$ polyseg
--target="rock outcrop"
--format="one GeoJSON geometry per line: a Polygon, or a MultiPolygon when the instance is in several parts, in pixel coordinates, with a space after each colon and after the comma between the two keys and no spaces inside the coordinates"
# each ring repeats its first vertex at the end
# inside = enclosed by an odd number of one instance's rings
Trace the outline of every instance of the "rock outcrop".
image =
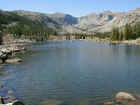
{"type": "Polygon", "coordinates": [[[18,58],[11,59],[7,59],[11,56],[12,56],[21,51],[24,50],[24,47],[21,46],[19,47],[15,45],[11,45],[5,46],[7,45],[4,45],[0,46],[0,61],[1,59],[2,63],[6,63],[4,62],[10,63],[21,62],[22,60],[18,58]]]}

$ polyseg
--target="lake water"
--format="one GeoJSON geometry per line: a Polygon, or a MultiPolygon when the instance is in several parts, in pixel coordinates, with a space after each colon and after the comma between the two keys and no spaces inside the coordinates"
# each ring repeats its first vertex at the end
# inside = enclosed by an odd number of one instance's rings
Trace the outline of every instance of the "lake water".
{"type": "Polygon", "coordinates": [[[31,55],[29,53],[24,56],[23,62],[17,64],[13,64],[5,66],[2,70],[8,73],[0,77],[0,84],[3,84],[10,89],[14,90],[17,97],[28,105],[38,105],[44,101],[51,101],[56,100],[61,101],[67,105],[78,105],[78,104],[82,105],[90,101],[94,105],[99,102],[108,100],[112,99],[117,92],[121,91],[137,93],[140,93],[140,47],[138,46],[113,45],[98,43],[86,42],[82,41],[65,41],[61,42],[49,42],[45,44],[32,45],[32,50],[37,51],[31,55]]]}

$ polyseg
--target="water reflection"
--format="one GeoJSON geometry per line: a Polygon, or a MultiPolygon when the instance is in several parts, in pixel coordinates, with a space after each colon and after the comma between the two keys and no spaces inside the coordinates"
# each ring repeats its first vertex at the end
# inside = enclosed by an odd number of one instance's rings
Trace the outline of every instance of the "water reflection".
{"type": "Polygon", "coordinates": [[[14,88],[16,95],[28,105],[37,105],[45,101],[45,104],[57,104],[60,102],[61,104],[78,105],[86,104],[89,105],[102,105],[103,101],[111,99],[113,95],[120,91],[139,92],[140,84],[139,85],[140,79],[140,69],[139,71],[140,65],[139,66],[140,58],[140,47],[136,46],[112,45],[104,44],[100,43],[100,44],[88,42],[70,41],[66,41],[62,42],[48,42],[47,44],[43,44],[32,46],[32,49],[36,51],[36,53],[32,55],[25,56],[24,60],[21,64],[10,65],[4,68],[9,74],[4,76],[0,77],[3,83],[6,83],[6,86],[10,88],[14,88]],[[5,79],[9,77],[9,79],[5,79]]]}

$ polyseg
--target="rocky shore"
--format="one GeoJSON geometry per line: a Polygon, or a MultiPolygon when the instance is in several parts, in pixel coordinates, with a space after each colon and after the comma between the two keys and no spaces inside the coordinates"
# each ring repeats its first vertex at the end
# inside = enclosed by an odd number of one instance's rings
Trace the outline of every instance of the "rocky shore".
{"type": "MultiPolygon", "coordinates": [[[[6,64],[9,63],[13,63],[22,62],[22,59],[18,57],[17,56],[17,55],[22,54],[26,52],[26,47],[27,45],[31,45],[33,42],[29,40],[21,39],[15,39],[9,35],[4,35],[6,36],[2,39],[4,40],[2,44],[1,46],[0,44],[0,67],[1,69],[6,62],[6,64]]],[[[0,75],[1,75],[4,73],[0,71],[0,75]]]]}
{"type": "MultiPolygon", "coordinates": [[[[20,55],[25,53],[26,51],[26,47],[24,47],[30,43],[28,41],[20,40],[18,40],[14,41],[16,40],[13,41],[9,43],[4,43],[1,45],[0,46],[0,75],[6,74],[5,73],[3,70],[1,73],[1,68],[6,64],[13,63],[22,62],[22,59],[17,56],[17,55],[21,54],[20,55]]],[[[23,103],[19,102],[15,96],[17,96],[13,93],[15,93],[13,90],[9,89],[6,87],[0,84],[0,104],[5,105],[17,105],[17,103],[21,103],[18,105],[24,105],[23,103]]]]}
{"type": "Polygon", "coordinates": [[[1,45],[0,48],[0,62],[1,64],[6,63],[10,63],[21,62],[21,59],[17,58],[15,58],[16,54],[21,52],[25,50],[24,46],[22,45],[1,45]]]}
{"type": "Polygon", "coordinates": [[[2,39],[3,41],[1,46],[0,44],[0,65],[6,63],[12,63],[21,62],[22,60],[16,57],[16,54],[24,52],[26,49],[25,50],[25,45],[28,43],[33,43],[29,40],[25,39],[17,39],[13,37],[13,36],[9,34],[4,34],[6,35],[3,35],[2,39]]]}
{"type": "Polygon", "coordinates": [[[130,40],[118,41],[114,41],[109,38],[101,39],[97,37],[92,38],[94,39],[85,39],[85,41],[93,42],[102,43],[114,44],[118,44],[131,45],[140,45],[140,38],[138,38],[135,40],[130,40]]]}

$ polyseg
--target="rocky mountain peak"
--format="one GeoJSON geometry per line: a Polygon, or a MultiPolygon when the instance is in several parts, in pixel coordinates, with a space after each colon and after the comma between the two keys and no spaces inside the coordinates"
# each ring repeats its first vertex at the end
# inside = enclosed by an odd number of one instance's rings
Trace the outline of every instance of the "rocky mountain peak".
{"type": "Polygon", "coordinates": [[[67,30],[67,33],[70,29],[70,32],[104,32],[109,31],[111,30],[113,26],[120,27],[121,27],[128,23],[131,24],[135,24],[140,22],[140,8],[137,8],[137,9],[126,12],[107,11],[105,11],[101,13],[92,13],[86,16],[83,16],[78,18],[68,14],[62,13],[57,12],[57,13],[50,14],[46,14],[34,12],[26,11],[13,11],[19,15],[24,16],[25,16],[33,20],[38,20],[42,23],[52,27],[53,25],[53,28],[58,28],[58,27],[62,29],[63,31],[67,30]]]}
{"type": "Polygon", "coordinates": [[[49,17],[58,23],[62,25],[70,25],[77,24],[78,20],[77,18],[72,16],[72,15],[62,13],[56,12],[58,13],[51,14],[47,14],[48,18],[49,17]]]}
{"type": "Polygon", "coordinates": [[[132,10],[127,13],[139,14],[140,14],[140,8],[136,8],[135,10],[132,10]]]}

